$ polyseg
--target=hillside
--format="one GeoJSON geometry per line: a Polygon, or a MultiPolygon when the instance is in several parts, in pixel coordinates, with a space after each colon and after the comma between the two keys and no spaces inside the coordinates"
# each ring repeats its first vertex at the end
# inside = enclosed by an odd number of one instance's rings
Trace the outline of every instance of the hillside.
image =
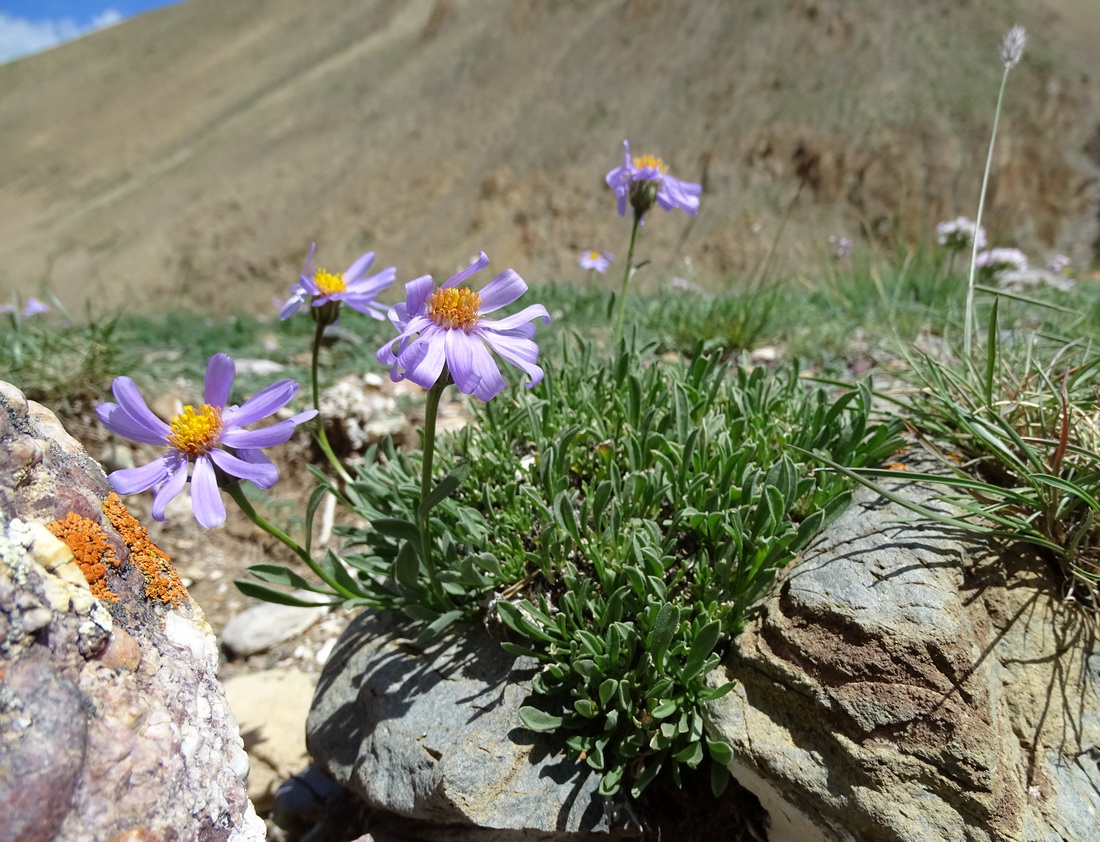
{"type": "Polygon", "coordinates": [[[664,0],[189,0],[0,69],[0,296],[51,289],[76,312],[86,300],[97,313],[130,308],[264,309],[292,283],[312,240],[318,241],[320,265],[341,270],[363,250],[374,248],[382,265],[397,264],[400,282],[426,272],[446,275],[484,248],[498,270],[512,265],[530,281],[580,279],[575,252],[592,246],[624,254],[629,223],[617,217],[602,175],[621,162],[621,140],[665,158],[676,175],[705,183],[702,211],[694,222],[680,213],[652,220],[641,256],[655,258],[647,282],[696,272],[710,284],[733,283],[755,272],[788,206],[804,181],[778,249],[781,272],[811,272],[826,252],[825,236],[835,233],[882,243],[926,239],[937,220],[974,212],[1000,75],[999,38],[1017,20],[1029,29],[1028,53],[1009,81],[988,219],[995,244],[1069,253],[1080,268],[1095,260],[1099,219],[1100,97],[1093,77],[1100,10],[1092,0],[983,1],[933,0],[901,7],[868,0],[742,0],[722,3],[664,0]]]}

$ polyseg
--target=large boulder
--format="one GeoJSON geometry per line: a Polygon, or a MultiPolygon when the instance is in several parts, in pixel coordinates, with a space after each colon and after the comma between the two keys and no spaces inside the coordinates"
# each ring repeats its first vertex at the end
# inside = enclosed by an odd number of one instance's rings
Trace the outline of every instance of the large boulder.
{"type": "Polygon", "coordinates": [[[523,839],[566,840],[590,833],[624,828],[631,820],[621,801],[604,799],[596,793],[600,778],[586,765],[568,762],[544,739],[522,729],[517,712],[530,693],[535,663],[506,654],[483,628],[471,628],[424,651],[411,642],[416,633],[393,612],[363,611],[347,629],[322,673],[307,724],[307,746],[321,769],[372,807],[410,820],[418,838],[512,842],[523,839]]]}
{"type": "MultiPolygon", "coordinates": [[[[734,747],[733,776],[758,796],[771,817],[770,842],[1000,840],[1039,842],[1096,839],[1100,803],[1100,659],[1090,625],[1080,608],[1063,600],[1064,589],[1045,560],[1019,550],[996,553],[943,525],[913,521],[911,512],[864,490],[850,509],[788,571],[755,620],[736,641],[732,659],[712,680],[736,679],[735,690],[709,706],[710,733],[734,747]]],[[[893,490],[932,505],[928,490],[899,480],[893,490]]]]}
{"type": "Polygon", "coordinates": [[[198,606],[191,601],[165,555],[149,541],[147,533],[110,491],[101,468],[45,408],[29,401],[12,385],[0,382],[0,807],[5,839],[16,841],[146,839],[242,842],[265,839],[266,833],[245,793],[248,764],[236,723],[217,680],[217,643],[198,606]]]}

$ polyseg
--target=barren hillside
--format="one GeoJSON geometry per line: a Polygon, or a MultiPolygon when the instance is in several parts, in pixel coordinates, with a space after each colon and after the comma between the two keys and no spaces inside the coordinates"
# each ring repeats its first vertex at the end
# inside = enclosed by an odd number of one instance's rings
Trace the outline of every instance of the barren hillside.
{"type": "Polygon", "coordinates": [[[813,271],[832,232],[865,242],[917,241],[942,217],[973,214],[1000,75],[999,40],[1017,20],[1030,30],[1027,54],[1009,82],[987,227],[996,244],[1070,253],[1079,268],[1094,260],[1100,216],[1096,176],[1100,162],[1100,102],[1094,73],[1100,14],[1095,0],[929,0],[908,5],[856,0],[325,0],[189,0],[0,70],[0,296],[51,289],[75,311],[86,299],[98,313],[122,306],[260,310],[288,288],[314,239],[322,266],[340,270],[369,248],[404,281],[426,272],[447,274],[484,248],[498,270],[511,265],[531,281],[579,278],[574,253],[592,246],[623,254],[629,223],[617,217],[602,175],[621,161],[622,140],[667,159],[676,175],[705,183],[703,209],[694,223],[679,213],[648,224],[642,251],[655,260],[649,280],[696,271],[710,284],[735,283],[754,271],[803,181],[778,251],[783,271],[813,271]]]}

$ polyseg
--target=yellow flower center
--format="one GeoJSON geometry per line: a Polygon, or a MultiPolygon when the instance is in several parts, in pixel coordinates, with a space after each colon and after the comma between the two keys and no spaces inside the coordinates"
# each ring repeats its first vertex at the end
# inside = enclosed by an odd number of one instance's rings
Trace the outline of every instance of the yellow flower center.
{"type": "Polygon", "coordinates": [[[433,293],[428,304],[428,316],[439,325],[448,329],[459,328],[467,332],[477,324],[479,310],[481,303],[478,294],[467,288],[440,288],[433,293]]]}
{"type": "Polygon", "coordinates": [[[638,156],[633,158],[633,166],[637,169],[653,168],[662,173],[667,172],[668,167],[661,158],[649,154],[638,156]]]}
{"type": "Polygon", "coordinates": [[[217,442],[223,426],[220,408],[204,404],[198,408],[188,405],[169,422],[170,430],[167,440],[175,449],[192,458],[208,453],[217,442]]]}
{"type": "Polygon", "coordinates": [[[598,260],[601,256],[599,252],[593,251],[589,251],[588,256],[589,260],[594,261],[598,260]]]}
{"type": "Polygon", "coordinates": [[[346,291],[347,288],[343,273],[333,274],[323,269],[319,269],[315,272],[314,281],[318,288],[321,295],[329,296],[346,291]]]}

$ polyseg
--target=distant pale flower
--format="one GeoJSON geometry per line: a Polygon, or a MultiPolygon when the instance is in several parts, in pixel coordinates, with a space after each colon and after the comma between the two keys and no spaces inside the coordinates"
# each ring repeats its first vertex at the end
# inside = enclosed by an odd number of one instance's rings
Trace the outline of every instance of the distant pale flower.
{"type": "Polygon", "coordinates": [[[380,320],[384,320],[387,308],[375,302],[377,295],[396,280],[396,267],[390,267],[375,275],[365,274],[374,261],[374,252],[368,252],[359,257],[344,273],[334,274],[320,268],[310,274],[310,265],[317,246],[313,243],[299,280],[291,289],[289,299],[284,303],[280,312],[280,319],[285,320],[304,307],[308,299],[312,299],[312,307],[321,307],[332,302],[342,303],[380,320]]]}
{"type": "Polygon", "coordinates": [[[682,277],[677,276],[670,279],[669,286],[672,290],[687,292],[694,292],[698,291],[698,287],[690,281],[682,277]]]}
{"type": "Polygon", "coordinates": [[[987,243],[984,229],[977,227],[974,222],[965,217],[961,216],[954,220],[941,222],[936,227],[937,238],[939,243],[951,251],[958,251],[973,248],[974,239],[977,238],[977,248],[982,249],[986,247],[987,243]]]}
{"type": "Polygon", "coordinates": [[[14,306],[10,304],[0,304],[0,315],[7,315],[14,314],[15,310],[14,306]]]}
{"type": "Polygon", "coordinates": [[[1028,261],[1026,255],[1017,248],[994,248],[980,253],[976,256],[975,266],[989,274],[996,276],[1006,272],[1022,272],[1028,269],[1028,261]]]}
{"type": "Polygon", "coordinates": [[[191,463],[191,501],[196,521],[208,530],[224,522],[225,510],[219,491],[216,469],[265,489],[273,487],[278,478],[278,470],[260,449],[285,443],[298,425],[316,416],[315,408],[257,430],[242,429],[281,410],[299,391],[298,383],[288,379],[270,385],[239,406],[227,406],[235,374],[234,362],[225,354],[215,354],[208,363],[203,404],[198,407],[189,405],[166,423],[150,411],[133,381],[124,375],[115,379],[111,389],[118,403],[103,403],[95,410],[102,423],[112,432],[137,442],[167,446],[167,451],[152,463],[141,467],[115,471],[108,477],[112,488],[120,494],[131,494],[155,488],[152,514],[155,520],[164,522],[166,507],[185,487],[191,463]]]}
{"type": "Polygon", "coordinates": [[[624,139],[624,164],[611,170],[606,177],[606,182],[613,190],[617,198],[619,216],[625,216],[628,201],[639,221],[644,223],[644,214],[656,204],[666,211],[677,208],[693,216],[698,210],[702,190],[701,185],[680,180],[667,174],[667,166],[661,159],[648,154],[631,159],[629,142],[624,139]]]}
{"type": "Polygon", "coordinates": [[[1026,43],[1026,30],[1021,26],[1017,24],[1010,29],[1003,38],[1001,54],[1006,68],[1012,68],[1021,60],[1026,43]]]}
{"type": "Polygon", "coordinates": [[[593,250],[583,252],[579,260],[579,266],[584,269],[594,270],[599,273],[604,273],[609,267],[614,258],[612,254],[606,251],[602,252],[593,250]]]}
{"type": "Polygon", "coordinates": [[[1053,256],[1048,263],[1047,268],[1051,273],[1060,275],[1063,274],[1070,264],[1071,260],[1068,256],[1059,253],[1053,256]]]}
{"type": "Polygon", "coordinates": [[[846,257],[851,253],[852,245],[852,241],[846,237],[839,237],[835,235],[831,235],[827,238],[829,243],[834,248],[833,255],[834,259],[840,260],[846,257]]]}
{"type": "Polygon", "coordinates": [[[50,307],[32,295],[26,301],[22,311],[22,316],[25,318],[35,315],[48,312],[50,307]]]}
{"type": "Polygon", "coordinates": [[[539,349],[534,340],[535,328],[531,321],[540,317],[547,325],[551,318],[543,305],[536,304],[498,320],[484,318],[485,314],[493,312],[517,300],[529,287],[512,268],[501,272],[478,293],[460,285],[489,264],[489,258],[481,251],[478,260],[437,288],[431,276],[426,275],[406,283],[407,300],[391,308],[388,315],[400,335],[377,351],[378,362],[391,367],[390,379],[397,381],[406,378],[426,389],[435,386],[446,370],[461,391],[487,401],[501,392],[506,385],[492,353],[527,373],[529,388],[541,381],[544,372],[537,364],[539,349]]]}

